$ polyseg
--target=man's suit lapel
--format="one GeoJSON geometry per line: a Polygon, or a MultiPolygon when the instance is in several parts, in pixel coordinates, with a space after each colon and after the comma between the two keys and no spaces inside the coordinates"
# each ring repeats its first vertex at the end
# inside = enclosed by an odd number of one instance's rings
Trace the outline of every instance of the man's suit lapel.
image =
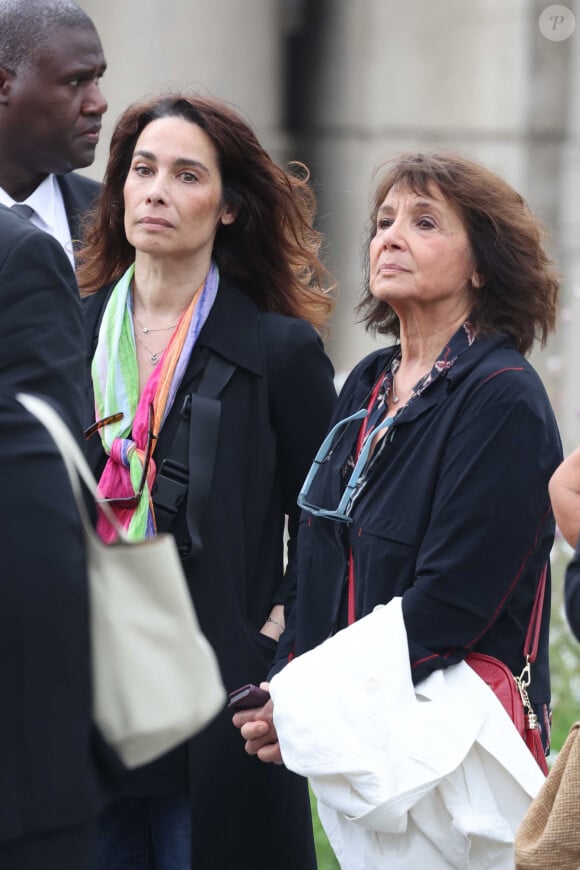
{"type": "Polygon", "coordinates": [[[100,184],[90,179],[75,173],[70,173],[56,176],[61,191],[73,242],[82,239],[82,225],[81,221],[84,214],[94,205],[100,189],[100,184]]]}

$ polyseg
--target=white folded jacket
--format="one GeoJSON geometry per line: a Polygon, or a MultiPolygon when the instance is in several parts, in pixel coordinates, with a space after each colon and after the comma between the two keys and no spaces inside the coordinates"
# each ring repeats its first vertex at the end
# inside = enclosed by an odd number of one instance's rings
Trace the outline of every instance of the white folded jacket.
{"type": "Polygon", "coordinates": [[[497,697],[464,662],[436,672],[416,687],[412,684],[407,641],[400,598],[395,599],[291,662],[271,682],[275,721],[285,765],[309,779],[317,799],[320,818],[343,870],[373,870],[377,868],[500,870],[513,868],[513,842],[516,831],[530,803],[545,779],[497,697]]]}

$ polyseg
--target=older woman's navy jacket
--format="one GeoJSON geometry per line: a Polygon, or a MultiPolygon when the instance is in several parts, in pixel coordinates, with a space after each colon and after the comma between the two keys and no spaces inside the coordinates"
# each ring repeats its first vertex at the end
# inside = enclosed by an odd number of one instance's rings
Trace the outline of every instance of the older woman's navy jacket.
{"type": "MultiPolygon", "coordinates": [[[[538,375],[506,336],[494,335],[476,339],[450,369],[398,413],[368,476],[366,487],[353,506],[351,524],[303,513],[298,540],[298,586],[273,672],[280,669],[289,656],[306,651],[346,624],[345,605],[349,547],[353,556],[357,619],[396,596],[401,596],[414,681],[418,682],[432,671],[460,661],[472,649],[496,656],[518,674],[524,665],[522,651],[536,584],[553,542],[554,524],[548,494],[548,480],[562,458],[561,443],[552,408],[538,375]]],[[[350,423],[315,479],[308,501],[324,507],[336,508],[352,467],[352,453],[361,422],[350,423]]],[[[389,347],[369,355],[354,369],[341,393],[335,421],[367,406],[371,390],[398,350],[389,347]]],[[[548,587],[537,663],[533,670],[530,698],[536,703],[547,703],[550,695],[548,658],[549,592],[548,587]]]]}

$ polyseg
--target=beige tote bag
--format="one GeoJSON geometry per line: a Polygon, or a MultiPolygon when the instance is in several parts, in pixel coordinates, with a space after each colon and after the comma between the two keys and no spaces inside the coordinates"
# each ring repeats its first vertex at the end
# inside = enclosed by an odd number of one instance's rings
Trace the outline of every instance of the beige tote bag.
{"type": "Polygon", "coordinates": [[[135,767],[151,761],[196,734],[208,724],[224,705],[225,692],[215,654],[200,629],[173,537],[167,534],[136,543],[129,541],[107,504],[99,504],[117,530],[118,541],[106,546],[96,535],[87,513],[81,487],[81,479],[97,501],[100,497],[95,480],[76,441],[54,408],[40,397],[19,393],[18,399],[48,430],[60,451],[69,475],[85,534],[88,564],[94,705],[94,718],[104,738],[114,749],[127,767],[135,767]]]}

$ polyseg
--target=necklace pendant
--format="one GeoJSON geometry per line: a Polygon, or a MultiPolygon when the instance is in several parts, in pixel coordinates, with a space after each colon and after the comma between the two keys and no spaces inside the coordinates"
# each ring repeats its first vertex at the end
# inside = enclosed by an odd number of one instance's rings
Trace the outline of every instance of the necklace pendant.
{"type": "Polygon", "coordinates": [[[157,364],[159,360],[159,355],[160,354],[156,353],[150,356],[149,361],[152,366],[158,365],[157,364]]]}
{"type": "Polygon", "coordinates": [[[149,333],[150,329],[146,327],[142,327],[142,332],[145,334],[149,333]]]}
{"type": "Polygon", "coordinates": [[[393,394],[392,396],[392,400],[394,404],[398,403],[400,399],[400,397],[393,394]]]}

